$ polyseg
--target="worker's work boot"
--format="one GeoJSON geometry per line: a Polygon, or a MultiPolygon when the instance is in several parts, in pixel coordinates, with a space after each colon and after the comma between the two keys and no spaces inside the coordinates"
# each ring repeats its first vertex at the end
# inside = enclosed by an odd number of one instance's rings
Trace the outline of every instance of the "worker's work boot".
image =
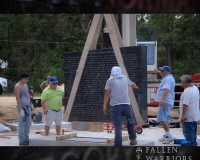
{"type": "Polygon", "coordinates": [[[130,145],[136,145],[137,144],[137,140],[135,139],[131,139],[130,141],[130,145]]]}
{"type": "Polygon", "coordinates": [[[21,146],[28,146],[29,144],[30,143],[25,141],[18,144],[21,146]]]}

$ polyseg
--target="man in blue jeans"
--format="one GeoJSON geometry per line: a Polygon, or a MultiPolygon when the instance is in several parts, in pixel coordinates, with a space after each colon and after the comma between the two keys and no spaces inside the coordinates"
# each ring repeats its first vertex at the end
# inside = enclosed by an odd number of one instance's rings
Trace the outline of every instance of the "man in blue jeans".
{"type": "Polygon", "coordinates": [[[20,79],[18,83],[17,82],[14,88],[14,92],[16,97],[17,105],[18,116],[19,118],[18,131],[19,145],[29,145],[29,136],[31,117],[30,99],[30,96],[27,84],[29,80],[29,74],[27,73],[23,73],[20,75],[20,79]]]}
{"type": "Polygon", "coordinates": [[[188,143],[188,146],[197,146],[197,133],[196,135],[197,129],[197,122],[199,119],[199,92],[198,88],[194,85],[192,83],[192,78],[188,75],[183,75],[180,77],[183,88],[184,86],[184,91],[181,96],[180,99],[180,121],[182,124],[182,130],[183,134],[186,139],[188,143]]]}
{"type": "Polygon", "coordinates": [[[157,118],[157,121],[160,122],[163,127],[165,131],[165,136],[164,134],[161,138],[157,139],[164,144],[168,144],[176,139],[171,135],[169,128],[169,124],[171,111],[172,107],[174,104],[174,100],[175,96],[174,92],[175,86],[175,80],[172,74],[171,75],[171,70],[169,66],[165,66],[158,68],[162,71],[157,70],[154,70],[162,76],[162,80],[158,88],[155,100],[157,102],[159,102],[157,118]]]}
{"type": "Polygon", "coordinates": [[[106,115],[107,109],[107,104],[110,97],[110,101],[111,111],[112,121],[114,125],[115,131],[115,139],[114,146],[122,146],[122,126],[121,128],[122,122],[122,117],[124,116],[127,120],[127,125],[130,142],[130,145],[136,145],[137,143],[136,137],[135,124],[133,116],[133,112],[131,107],[130,104],[130,100],[128,94],[128,87],[130,86],[138,89],[138,86],[133,82],[122,74],[121,68],[117,66],[114,66],[111,71],[110,78],[107,80],[105,88],[104,101],[103,110],[106,115]]]}

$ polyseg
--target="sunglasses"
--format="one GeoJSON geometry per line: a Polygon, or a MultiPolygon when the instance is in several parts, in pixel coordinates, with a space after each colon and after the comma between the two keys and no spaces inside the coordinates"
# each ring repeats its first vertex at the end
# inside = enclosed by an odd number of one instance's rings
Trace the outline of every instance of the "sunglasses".
{"type": "Polygon", "coordinates": [[[54,85],[59,84],[57,82],[55,83],[51,83],[54,85]]]}

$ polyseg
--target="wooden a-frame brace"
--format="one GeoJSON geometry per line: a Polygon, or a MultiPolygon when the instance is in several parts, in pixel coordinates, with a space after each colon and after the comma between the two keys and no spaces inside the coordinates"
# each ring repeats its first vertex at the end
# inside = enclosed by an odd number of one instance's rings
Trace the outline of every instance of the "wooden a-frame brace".
{"type": "MultiPolygon", "coordinates": [[[[114,52],[119,66],[122,70],[123,74],[128,78],[128,74],[124,65],[123,59],[121,54],[120,47],[124,47],[124,45],[115,20],[114,15],[110,14],[95,14],[91,25],[87,39],[83,50],[76,74],[75,78],[70,95],[66,109],[65,114],[64,112],[63,119],[64,121],[68,121],[71,111],[75,98],[80,81],[87,57],[90,50],[95,50],[96,48],[102,22],[104,16],[109,32],[109,34],[114,52]]],[[[144,124],[143,118],[142,118],[138,108],[137,101],[136,101],[134,93],[132,89],[129,89],[129,92],[128,92],[130,100],[137,124],[144,124]]]]}

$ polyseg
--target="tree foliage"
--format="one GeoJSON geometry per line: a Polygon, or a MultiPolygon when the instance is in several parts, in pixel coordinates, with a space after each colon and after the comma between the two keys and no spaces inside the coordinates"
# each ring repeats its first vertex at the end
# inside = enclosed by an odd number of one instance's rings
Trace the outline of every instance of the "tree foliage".
{"type": "MultiPolygon", "coordinates": [[[[18,81],[21,72],[28,72],[31,76],[29,85],[34,87],[34,91],[40,91],[39,84],[44,81],[47,75],[54,75],[58,77],[60,83],[64,83],[63,58],[64,58],[63,54],[66,52],[82,51],[84,46],[93,16],[89,14],[51,14],[45,15],[41,14],[35,15],[37,14],[11,14],[7,15],[5,14],[0,16],[0,58],[8,61],[9,65],[5,74],[2,69],[0,72],[0,76],[14,81],[18,81]]],[[[155,26],[158,45],[158,66],[169,65],[173,68],[173,73],[178,80],[180,75],[185,74],[192,74],[200,72],[200,66],[199,68],[200,60],[199,58],[200,42],[199,38],[200,34],[200,14],[137,14],[137,26],[155,26]]],[[[102,36],[100,35],[100,40],[102,44],[102,36]]],[[[98,45],[98,49],[103,46],[98,45]]]]}
{"type": "Polygon", "coordinates": [[[9,64],[7,72],[4,75],[3,71],[0,72],[0,76],[17,81],[19,76],[21,72],[28,72],[31,76],[30,80],[29,85],[34,86],[35,91],[39,91],[39,84],[44,81],[47,75],[54,75],[58,77],[60,83],[64,82],[63,60],[65,52],[81,51],[83,49],[93,15],[75,14],[71,15],[55,14],[52,15],[51,14],[47,15],[0,15],[0,59],[7,60],[9,64]]]}
{"type": "Polygon", "coordinates": [[[158,45],[158,66],[168,65],[172,67],[175,78],[179,81],[180,75],[185,74],[189,74],[191,75],[196,73],[200,73],[200,67],[199,69],[200,59],[199,60],[200,52],[200,43],[199,39],[200,33],[200,14],[150,14],[146,15],[138,16],[139,24],[144,26],[153,25],[156,27],[156,33],[158,45]]]}

